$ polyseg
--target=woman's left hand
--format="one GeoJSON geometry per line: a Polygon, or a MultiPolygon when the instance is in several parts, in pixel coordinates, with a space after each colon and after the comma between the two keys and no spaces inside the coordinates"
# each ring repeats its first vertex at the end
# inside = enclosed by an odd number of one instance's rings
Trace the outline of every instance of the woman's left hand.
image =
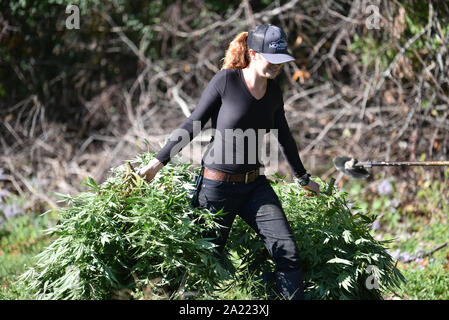
{"type": "Polygon", "coordinates": [[[309,182],[306,186],[302,186],[303,189],[314,192],[316,196],[319,196],[320,192],[320,188],[318,184],[315,182],[311,180],[309,180],[309,182]]]}

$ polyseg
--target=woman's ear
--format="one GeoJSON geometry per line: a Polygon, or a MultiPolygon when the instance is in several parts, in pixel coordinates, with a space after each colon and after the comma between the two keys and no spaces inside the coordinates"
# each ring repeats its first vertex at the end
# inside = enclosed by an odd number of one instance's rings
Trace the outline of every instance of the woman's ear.
{"type": "Polygon", "coordinates": [[[251,49],[249,49],[249,52],[250,60],[256,60],[257,56],[257,52],[251,49]]]}

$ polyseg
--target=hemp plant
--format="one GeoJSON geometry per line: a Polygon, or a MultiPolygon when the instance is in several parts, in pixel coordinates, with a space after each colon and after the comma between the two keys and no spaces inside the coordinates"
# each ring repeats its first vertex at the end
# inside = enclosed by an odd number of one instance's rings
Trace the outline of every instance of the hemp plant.
{"type": "Polygon", "coordinates": [[[194,171],[188,169],[189,165],[179,166],[167,165],[163,173],[148,184],[132,171],[131,163],[146,164],[152,155],[146,154],[139,159],[113,169],[111,177],[100,185],[90,178],[85,181],[88,190],[76,196],[60,195],[68,205],[59,211],[59,221],[56,226],[47,231],[55,236],[55,240],[41,253],[36,257],[37,263],[20,277],[20,281],[27,283],[29,289],[40,299],[109,299],[123,296],[123,292],[137,293],[145,291],[147,298],[174,298],[185,290],[205,290],[212,287],[216,281],[230,276],[213,254],[214,246],[209,240],[201,237],[203,231],[209,228],[218,228],[209,212],[191,207],[186,196],[193,179],[194,171]]]}
{"type": "MultiPolygon", "coordinates": [[[[236,220],[228,240],[229,259],[220,260],[210,239],[203,238],[205,231],[219,228],[208,209],[192,208],[186,193],[193,187],[193,176],[199,173],[199,168],[192,168],[190,164],[167,164],[150,183],[141,179],[134,170],[147,164],[155,155],[147,152],[112,170],[109,178],[102,185],[89,178],[84,182],[88,190],[75,196],[60,195],[66,206],[60,209],[58,223],[47,232],[54,236],[53,242],[36,256],[36,260],[18,280],[38,299],[99,299],[130,298],[134,299],[225,298],[231,287],[234,291],[229,297],[258,299],[275,297],[267,290],[257,290],[262,271],[270,270],[273,266],[260,239],[240,218],[236,220]]],[[[294,182],[289,183],[277,174],[269,180],[282,203],[300,251],[304,274],[306,299],[382,299],[382,293],[399,285],[403,278],[386,249],[385,242],[376,241],[369,232],[375,218],[348,208],[346,194],[337,190],[331,195],[322,194],[318,197],[304,197],[305,192],[294,182]]],[[[324,182],[316,178],[323,190],[328,187],[324,182]]]]}
{"type": "MultiPolygon", "coordinates": [[[[380,241],[375,240],[371,233],[373,223],[377,217],[360,211],[356,206],[348,207],[347,194],[334,188],[334,192],[330,196],[322,192],[319,197],[306,197],[306,192],[296,182],[286,183],[282,177],[276,174],[269,179],[273,188],[278,195],[291,226],[300,254],[305,284],[305,299],[382,299],[383,294],[391,293],[394,289],[400,286],[405,279],[396,266],[387,249],[388,244],[392,240],[380,241]]],[[[256,273],[269,270],[273,266],[264,250],[254,250],[250,252],[244,248],[263,248],[262,242],[256,238],[254,232],[245,225],[243,221],[238,220],[230,239],[230,247],[235,247],[241,264],[256,273]]],[[[312,178],[320,185],[320,190],[326,190],[329,186],[318,178],[312,178]]]]}

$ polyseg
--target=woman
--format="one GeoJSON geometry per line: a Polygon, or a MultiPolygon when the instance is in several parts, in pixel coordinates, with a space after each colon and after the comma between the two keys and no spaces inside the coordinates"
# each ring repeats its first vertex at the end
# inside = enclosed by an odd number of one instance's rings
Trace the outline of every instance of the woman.
{"type": "Polygon", "coordinates": [[[226,52],[222,69],[214,76],[205,89],[197,106],[190,116],[177,128],[189,133],[189,139],[171,138],[150,163],[138,173],[148,181],[184,146],[194,138],[193,122],[199,121],[202,128],[210,118],[215,133],[203,158],[204,173],[198,196],[200,206],[206,208],[215,213],[222,209],[226,214],[217,219],[221,226],[215,241],[218,251],[223,252],[234,218],[238,215],[255,230],[262,239],[276,266],[275,273],[275,288],[280,295],[287,299],[303,299],[303,287],[299,253],[280,201],[264,175],[260,173],[261,164],[259,160],[260,140],[258,134],[246,134],[252,130],[277,130],[279,145],[296,178],[302,187],[319,195],[319,185],[310,179],[300,159],[296,144],[291,134],[285,117],[281,90],[274,80],[283,63],[295,60],[288,52],[285,33],[278,27],[271,25],[260,25],[250,32],[242,32],[234,38],[226,52]],[[230,137],[228,130],[239,133],[230,137]]]}

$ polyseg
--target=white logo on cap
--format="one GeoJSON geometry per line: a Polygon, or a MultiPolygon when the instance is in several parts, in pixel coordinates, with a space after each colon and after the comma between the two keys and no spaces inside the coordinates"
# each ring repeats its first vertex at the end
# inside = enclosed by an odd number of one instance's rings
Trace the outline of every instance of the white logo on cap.
{"type": "Polygon", "coordinates": [[[285,40],[283,39],[279,39],[279,40],[272,42],[269,44],[269,48],[273,48],[277,50],[285,50],[287,46],[287,44],[285,40]]]}

